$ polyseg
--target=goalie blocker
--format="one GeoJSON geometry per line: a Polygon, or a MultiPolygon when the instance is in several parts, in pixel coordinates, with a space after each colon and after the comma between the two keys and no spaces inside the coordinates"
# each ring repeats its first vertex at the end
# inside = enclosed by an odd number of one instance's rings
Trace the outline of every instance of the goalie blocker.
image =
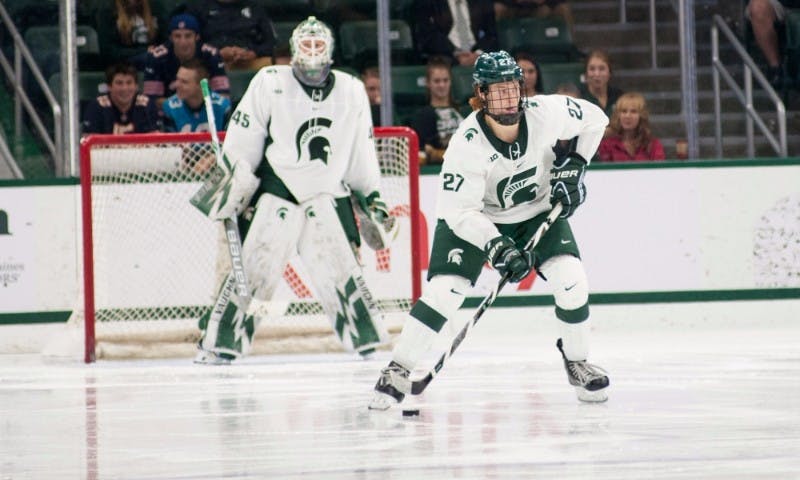
{"type": "Polygon", "coordinates": [[[346,350],[366,355],[385,342],[388,337],[381,320],[382,316],[365,282],[353,247],[343,225],[355,221],[341,218],[340,212],[347,212],[350,203],[348,198],[336,200],[331,195],[321,195],[298,205],[265,192],[259,199],[243,247],[243,258],[254,299],[246,313],[239,307],[244,304],[234,289],[233,275],[229,275],[222,287],[214,308],[199,321],[202,334],[198,359],[205,363],[209,352],[225,359],[236,358],[249,352],[259,319],[272,315],[283,315],[288,305],[271,301],[290,257],[297,251],[309,276],[312,290],[330,321],[337,336],[346,350]]]}

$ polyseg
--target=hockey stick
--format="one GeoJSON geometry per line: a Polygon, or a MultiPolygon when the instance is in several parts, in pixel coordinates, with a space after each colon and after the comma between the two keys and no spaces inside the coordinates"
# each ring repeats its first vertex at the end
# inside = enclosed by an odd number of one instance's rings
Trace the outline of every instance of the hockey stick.
{"type": "MultiPolygon", "coordinates": [[[[422,393],[463,341],[471,329],[480,319],[485,312],[495,301],[499,293],[509,281],[510,274],[506,273],[501,279],[494,289],[485,297],[479,306],[472,319],[462,329],[454,339],[449,349],[440,358],[433,368],[423,377],[417,380],[412,381],[411,394],[418,395],[422,393]]],[[[558,217],[562,210],[562,205],[558,202],[551,210],[546,219],[539,227],[533,236],[523,248],[527,251],[532,251],[550,227],[558,217]]]]}
{"type": "MultiPolygon", "coordinates": [[[[246,313],[250,298],[247,277],[244,269],[242,257],[242,245],[236,215],[231,216],[223,221],[230,256],[237,294],[245,304],[239,306],[246,313]]],[[[232,172],[232,167],[222,154],[215,123],[215,118],[207,79],[202,79],[200,83],[204,100],[204,104],[207,115],[208,126],[212,142],[212,146],[216,159],[216,171],[223,167],[226,172],[232,172]]]]}

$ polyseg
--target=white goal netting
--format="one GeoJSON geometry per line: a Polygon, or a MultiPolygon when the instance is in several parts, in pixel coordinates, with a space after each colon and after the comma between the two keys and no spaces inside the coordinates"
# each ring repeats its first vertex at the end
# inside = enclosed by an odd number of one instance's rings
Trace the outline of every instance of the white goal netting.
{"type": "MultiPolygon", "coordinates": [[[[230,263],[220,223],[208,219],[188,203],[203,181],[214,156],[207,133],[158,135],[96,136],[84,140],[81,151],[83,201],[84,297],[68,322],[73,331],[64,338],[82,336],[86,362],[99,358],[156,358],[182,356],[192,358],[199,338],[197,319],[210,308],[230,263]]],[[[361,253],[365,277],[385,316],[387,330],[396,334],[418,288],[419,269],[414,267],[412,238],[419,212],[416,200],[417,162],[416,137],[408,128],[376,128],[376,141],[382,172],[382,195],[400,223],[400,233],[389,249],[375,252],[363,245],[361,253]]],[[[261,319],[252,354],[335,351],[342,349],[314,296],[301,262],[295,257],[287,267],[267,317],[261,319]]]]}

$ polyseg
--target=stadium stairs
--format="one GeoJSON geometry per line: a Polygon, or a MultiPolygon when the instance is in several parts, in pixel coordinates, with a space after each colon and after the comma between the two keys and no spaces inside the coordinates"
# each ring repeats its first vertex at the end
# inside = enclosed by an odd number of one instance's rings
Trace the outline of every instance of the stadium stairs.
{"type": "MultiPolygon", "coordinates": [[[[647,99],[653,133],[662,140],[668,158],[674,158],[676,140],[685,139],[686,133],[681,108],[682,102],[678,18],[670,0],[656,0],[657,40],[657,69],[651,68],[649,17],[649,2],[645,0],[627,0],[627,23],[619,23],[619,2],[615,0],[570,0],[575,18],[574,36],[576,45],[585,52],[597,47],[607,50],[613,62],[612,83],[625,91],[640,91],[647,99]]],[[[741,6],[739,2],[696,0],[695,4],[699,127],[699,150],[701,158],[715,158],[714,117],[714,101],[712,80],[710,27],[712,15],[719,14],[726,19],[734,32],[743,31],[741,6]]],[[[744,109],[722,80],[723,156],[728,159],[746,157],[745,116],[744,109]]],[[[800,95],[797,90],[787,90],[784,97],[787,113],[788,152],[790,156],[800,155],[800,95]]],[[[754,83],[754,104],[777,136],[777,125],[774,106],[765,93],[754,83]]],[[[742,66],[732,49],[720,36],[720,56],[728,67],[741,79],[742,66]]],[[[754,137],[756,156],[773,157],[777,155],[766,139],[756,128],[754,137]]],[[[758,64],[764,64],[755,46],[748,46],[758,64]]]]}

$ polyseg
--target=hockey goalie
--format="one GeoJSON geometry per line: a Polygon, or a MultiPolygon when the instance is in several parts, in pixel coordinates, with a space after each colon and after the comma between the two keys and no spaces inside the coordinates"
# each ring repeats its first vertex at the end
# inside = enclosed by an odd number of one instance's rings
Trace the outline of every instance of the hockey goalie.
{"type": "Polygon", "coordinates": [[[396,234],[397,224],[389,214],[379,193],[380,171],[372,134],[370,110],[363,83],[351,75],[332,70],[333,39],[330,29],[312,16],[295,27],[290,42],[292,54],[291,66],[266,66],[256,74],[229,121],[222,154],[226,170],[216,181],[192,202],[213,221],[239,216],[243,242],[242,257],[249,290],[240,295],[234,273],[229,274],[221,286],[213,309],[200,319],[201,338],[195,362],[209,364],[227,363],[249,352],[259,315],[272,315],[272,299],[290,257],[299,254],[313,291],[344,348],[366,356],[387,339],[380,315],[362,275],[358,254],[360,238],[351,197],[355,200],[364,239],[373,248],[384,248],[396,234]]]}

